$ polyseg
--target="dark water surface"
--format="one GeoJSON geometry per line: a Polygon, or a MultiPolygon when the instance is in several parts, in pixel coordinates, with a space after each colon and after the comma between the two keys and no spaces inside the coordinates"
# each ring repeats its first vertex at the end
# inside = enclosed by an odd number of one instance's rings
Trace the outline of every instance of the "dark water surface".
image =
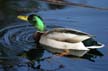
{"type": "Polygon", "coordinates": [[[86,71],[107,71],[108,69],[108,61],[107,63],[108,57],[108,42],[107,38],[108,32],[108,10],[102,10],[96,9],[98,7],[104,7],[108,8],[108,4],[107,6],[108,1],[106,0],[80,0],[66,0],[66,1],[78,3],[81,3],[85,5],[95,6],[97,7],[95,8],[90,8],[80,6],[62,5],[62,7],[60,3],[60,5],[52,3],[50,4],[46,3],[48,2],[47,0],[39,1],[22,0],[16,1],[11,0],[5,1],[6,0],[1,0],[0,3],[0,71],[81,71],[79,70],[86,71]],[[103,48],[96,50],[92,50],[85,55],[81,58],[76,57],[72,56],[68,56],[64,57],[54,56],[54,54],[48,52],[41,47],[39,48],[41,49],[36,49],[35,39],[34,41],[33,36],[33,35],[36,31],[36,30],[33,26],[26,22],[18,20],[17,17],[17,15],[28,15],[32,13],[35,13],[41,16],[44,20],[49,30],[50,29],[58,27],[65,27],[77,29],[91,34],[95,36],[96,36],[96,40],[97,40],[105,45],[103,48]]]}

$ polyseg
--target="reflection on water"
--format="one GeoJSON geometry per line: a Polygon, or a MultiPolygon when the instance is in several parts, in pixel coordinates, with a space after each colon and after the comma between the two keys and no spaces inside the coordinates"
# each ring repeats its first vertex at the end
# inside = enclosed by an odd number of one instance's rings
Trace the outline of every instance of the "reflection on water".
{"type": "Polygon", "coordinates": [[[83,3],[78,3],[70,2],[63,0],[38,0],[40,1],[34,0],[25,0],[27,1],[23,0],[15,0],[17,1],[10,0],[6,1],[4,0],[0,0],[0,22],[3,22],[1,23],[0,24],[2,28],[2,24],[5,24],[6,26],[6,23],[11,24],[12,22],[16,22],[16,16],[18,15],[25,14],[33,12],[37,12],[41,10],[46,10],[44,9],[48,10],[57,9],[62,9],[69,5],[74,6],[82,7],[89,8],[97,9],[102,10],[108,10],[108,8],[101,8],[90,5],[87,5],[83,3]]]}
{"type": "MultiPolygon", "coordinates": [[[[85,59],[86,59],[90,61],[95,62],[95,59],[98,57],[102,57],[103,55],[101,52],[96,49],[91,49],[90,51],[86,53],[83,57],[80,58],[85,59]]],[[[69,58],[74,58],[75,56],[65,56],[69,58]]],[[[78,57],[76,57],[76,58],[77,58],[78,57]]]]}
{"type": "MultiPolygon", "coordinates": [[[[51,4],[59,5],[68,6],[68,5],[73,6],[83,7],[87,8],[91,8],[101,10],[108,10],[108,8],[94,7],[96,6],[89,5],[82,3],[78,3],[70,2],[62,0],[41,0],[39,1],[44,1],[51,4]]],[[[82,1],[83,0],[81,0],[81,1],[82,1]]],[[[87,3],[87,0],[86,1],[87,3]]]]}
{"type": "Polygon", "coordinates": [[[39,9],[40,4],[36,1],[34,0],[14,0],[16,1],[11,0],[5,1],[7,0],[0,0],[0,28],[5,27],[5,26],[14,24],[14,22],[17,22],[16,16],[18,15],[25,14],[29,13],[33,11],[38,11],[39,9]]]}
{"type": "Polygon", "coordinates": [[[50,9],[61,9],[65,8],[65,5],[61,5],[53,4],[48,4],[50,9]]]}
{"type": "Polygon", "coordinates": [[[7,0],[0,0],[0,25],[1,27],[0,28],[7,26],[8,24],[11,25],[14,23],[12,22],[17,22],[16,16],[18,15],[25,14],[33,12],[37,12],[41,10],[47,10],[58,9],[62,9],[69,5],[74,6],[82,7],[91,8],[103,10],[108,10],[107,8],[101,8],[93,6],[80,3],[76,3],[70,2],[63,0],[37,0],[39,1],[35,0],[25,0],[27,1],[23,0],[17,0],[15,1],[11,0],[5,1],[7,0]]]}

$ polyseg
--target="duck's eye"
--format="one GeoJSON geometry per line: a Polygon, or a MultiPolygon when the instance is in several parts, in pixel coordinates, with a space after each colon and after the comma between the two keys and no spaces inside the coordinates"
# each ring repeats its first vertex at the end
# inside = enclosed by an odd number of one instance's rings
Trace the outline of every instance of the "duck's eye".
{"type": "Polygon", "coordinates": [[[36,20],[33,20],[33,22],[36,22],[36,20]]]}
{"type": "Polygon", "coordinates": [[[36,19],[31,20],[34,22],[32,23],[36,23],[37,22],[36,19]]]}

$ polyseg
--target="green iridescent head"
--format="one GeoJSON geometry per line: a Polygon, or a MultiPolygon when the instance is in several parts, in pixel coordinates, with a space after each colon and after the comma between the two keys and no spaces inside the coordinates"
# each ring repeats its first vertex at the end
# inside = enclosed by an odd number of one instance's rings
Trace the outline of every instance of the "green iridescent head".
{"type": "Polygon", "coordinates": [[[45,25],[41,17],[37,15],[33,14],[29,16],[28,17],[28,22],[32,24],[37,30],[41,32],[45,31],[45,25]]]}

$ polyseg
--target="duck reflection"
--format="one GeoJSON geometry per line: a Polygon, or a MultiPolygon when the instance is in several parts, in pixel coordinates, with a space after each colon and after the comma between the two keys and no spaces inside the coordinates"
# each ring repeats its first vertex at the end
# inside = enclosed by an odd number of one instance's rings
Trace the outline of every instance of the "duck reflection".
{"type": "MultiPolygon", "coordinates": [[[[0,59],[0,67],[2,64],[2,67],[0,69],[3,68],[1,69],[8,70],[14,68],[17,64],[18,68],[17,66],[16,70],[21,67],[24,67],[29,68],[29,67],[33,69],[39,70],[46,71],[46,69],[43,69],[41,66],[40,62],[44,61],[48,59],[51,59],[53,57],[44,57],[46,58],[43,57],[44,53],[45,50],[43,49],[44,48],[38,45],[38,47],[28,50],[30,51],[25,51],[20,54],[15,55],[18,56],[20,58],[17,58],[18,57],[14,58],[11,54],[11,59],[7,59],[10,57],[8,56],[9,57],[5,57],[5,59],[0,59]],[[21,61],[23,60],[22,59],[18,59],[21,58],[24,58],[28,60],[26,63],[21,61]],[[37,66],[35,62],[39,63],[37,64],[37,66]]],[[[86,59],[90,61],[95,62],[95,60],[97,57],[101,57],[104,56],[99,50],[95,49],[92,49],[82,57],[78,58],[80,57],[71,56],[73,55],[69,56],[71,55],[63,56],[65,57],[73,59],[74,58],[82,59],[86,59]]],[[[60,69],[65,67],[63,66],[65,65],[61,64],[56,68],[49,71],[53,71],[58,70],[60,69]]],[[[0,52],[3,52],[1,49],[0,52]]],[[[5,55],[0,54],[3,56],[5,55]]]]}
{"type": "MultiPolygon", "coordinates": [[[[19,68],[19,71],[21,67],[23,67],[30,70],[32,69],[46,71],[49,69],[43,69],[41,66],[40,62],[45,61],[48,59],[50,59],[50,57],[44,57],[46,58],[43,57],[44,53],[45,50],[40,46],[38,44],[38,47],[36,47],[32,49],[31,49],[28,51],[24,51],[18,54],[13,52],[16,52],[6,47],[4,47],[1,43],[0,46],[0,70],[7,71],[15,71],[13,70],[17,71],[19,68]]],[[[59,65],[57,68],[49,70],[49,71],[53,71],[58,70],[62,68],[64,68],[64,66],[63,65],[59,65]]],[[[22,71],[22,69],[20,70],[22,71]]]]}
{"type": "Polygon", "coordinates": [[[57,68],[53,69],[46,69],[42,68],[40,62],[47,60],[46,61],[48,60],[46,59],[51,59],[51,57],[43,57],[45,49],[44,51],[43,47],[37,44],[38,47],[35,48],[23,53],[24,54],[19,55],[22,56],[28,59],[29,60],[31,61],[29,62],[28,63],[28,67],[30,67],[37,70],[42,71],[50,71],[61,70],[59,69],[64,68],[64,65],[62,64],[60,64],[57,68]],[[35,63],[36,61],[38,64],[37,66],[35,63]]]}
{"type": "Polygon", "coordinates": [[[95,60],[97,57],[101,57],[104,56],[103,53],[96,49],[91,49],[90,51],[85,54],[85,55],[81,57],[77,57],[70,55],[65,56],[65,57],[72,58],[73,58],[86,59],[90,61],[95,62],[95,60]]]}
{"type": "Polygon", "coordinates": [[[82,57],[82,58],[87,59],[93,62],[95,62],[95,60],[97,57],[101,57],[104,56],[100,51],[96,49],[91,49],[93,50],[90,50],[87,54],[82,57]]]}
{"type": "Polygon", "coordinates": [[[44,49],[40,47],[37,48],[35,48],[25,52],[19,55],[20,56],[27,58],[30,62],[28,62],[28,66],[34,68],[36,68],[40,69],[40,65],[41,67],[40,62],[43,61],[42,57],[44,53],[44,49]],[[36,60],[38,64],[37,67],[35,67],[35,62],[36,60]]]}

